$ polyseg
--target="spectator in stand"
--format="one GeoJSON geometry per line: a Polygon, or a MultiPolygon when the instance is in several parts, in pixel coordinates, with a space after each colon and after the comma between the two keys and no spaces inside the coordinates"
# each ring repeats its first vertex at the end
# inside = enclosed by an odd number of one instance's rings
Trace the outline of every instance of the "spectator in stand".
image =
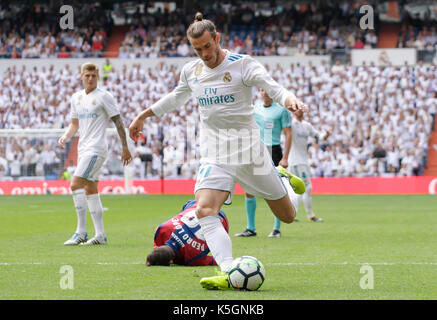
{"type": "Polygon", "coordinates": [[[190,52],[190,46],[188,46],[187,39],[185,38],[183,38],[180,43],[177,47],[177,54],[182,57],[186,57],[189,56],[190,52]]]}
{"type": "MultiPolygon", "coordinates": [[[[318,141],[311,141],[309,149],[314,176],[351,176],[371,174],[380,175],[421,174],[425,164],[429,139],[435,114],[436,100],[436,66],[420,62],[415,66],[387,67],[342,65],[340,61],[331,66],[323,62],[317,66],[306,64],[292,64],[285,66],[266,65],[278,81],[290,90],[295,90],[310,107],[309,117],[319,123],[321,131],[331,130],[332,134],[327,141],[328,147],[318,141]],[[376,148],[386,150],[386,157],[374,160],[370,159],[376,148]],[[400,174],[402,160],[405,165],[400,174]],[[363,166],[357,165],[361,161],[363,166]]],[[[72,72],[67,66],[60,73],[48,66],[38,66],[31,69],[19,68],[12,65],[0,77],[0,128],[65,128],[70,102],[65,98],[80,87],[79,79],[71,76],[72,72]]],[[[151,120],[145,125],[149,128],[144,134],[152,155],[151,165],[153,177],[158,177],[162,169],[168,174],[179,178],[197,170],[190,170],[196,163],[188,165],[184,159],[196,159],[196,149],[199,115],[193,98],[179,111],[168,115],[159,123],[151,120]],[[166,145],[165,166],[161,169],[161,142],[166,145]]],[[[126,122],[132,121],[139,109],[151,104],[176,86],[179,70],[166,62],[149,69],[138,65],[110,70],[102,87],[111,91],[119,104],[124,105],[123,114],[126,122]]],[[[24,151],[29,140],[18,138],[0,138],[0,147],[4,148],[9,169],[17,154],[19,166],[24,166],[24,151]]],[[[51,155],[56,161],[53,165],[52,173],[61,174],[63,154],[51,155]]],[[[119,154],[120,148],[115,137],[108,136],[109,148],[119,154]]],[[[46,139],[49,150],[53,150],[49,139],[46,139]]],[[[47,163],[45,174],[50,173],[47,163]]],[[[38,145],[42,142],[38,140],[34,144],[38,145]]],[[[256,95],[255,102],[261,97],[256,95]]],[[[47,152],[44,146],[42,153],[47,152]]]]}
{"type": "Polygon", "coordinates": [[[67,50],[66,46],[64,46],[60,49],[62,50],[59,52],[57,57],[60,58],[70,58],[70,54],[67,50]]]}
{"type": "Polygon", "coordinates": [[[52,17],[57,14],[59,9],[55,6],[51,6],[47,4],[40,4],[37,6],[22,4],[14,4],[8,4],[8,12],[13,12],[13,14],[3,16],[2,21],[2,27],[0,33],[0,44],[3,44],[5,52],[4,57],[9,58],[21,58],[56,57],[65,45],[67,52],[77,52],[78,45],[73,45],[74,39],[85,36],[89,43],[95,30],[105,34],[111,27],[111,19],[109,14],[98,4],[87,4],[75,9],[75,30],[61,30],[57,24],[53,21],[52,17]],[[87,29],[92,30],[89,36],[87,29]],[[100,17],[97,19],[93,17],[100,17]]]}
{"type": "Polygon", "coordinates": [[[277,49],[277,53],[279,56],[283,56],[288,55],[288,48],[285,43],[286,42],[281,41],[279,47],[277,49]]]}
{"type": "Polygon", "coordinates": [[[0,148],[0,179],[8,175],[9,173],[8,161],[6,160],[5,153],[3,148],[0,148]]]}
{"type": "Polygon", "coordinates": [[[18,160],[18,155],[16,154],[15,153],[14,158],[10,163],[10,172],[11,176],[14,180],[18,180],[18,179],[21,175],[21,168],[22,166],[20,160],[18,160]]]}
{"type": "Polygon", "coordinates": [[[378,37],[376,35],[374,31],[370,31],[365,34],[365,42],[371,46],[371,48],[376,48],[377,46],[378,37]]]}
{"type": "Polygon", "coordinates": [[[92,38],[92,50],[95,57],[101,57],[102,55],[103,42],[103,38],[101,34],[97,33],[95,33],[92,38]]]}
{"type": "Polygon", "coordinates": [[[354,44],[353,48],[356,49],[363,49],[364,47],[364,43],[361,38],[360,36],[359,38],[357,38],[354,44]]]}
{"type": "Polygon", "coordinates": [[[172,42],[169,49],[168,50],[168,56],[171,57],[179,57],[177,50],[177,48],[176,41],[172,41],[172,42]]]}

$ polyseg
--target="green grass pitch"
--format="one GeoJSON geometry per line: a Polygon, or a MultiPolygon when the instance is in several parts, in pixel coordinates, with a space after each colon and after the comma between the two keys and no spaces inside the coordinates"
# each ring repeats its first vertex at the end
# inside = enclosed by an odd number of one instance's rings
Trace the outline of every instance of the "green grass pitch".
{"type": "MultiPolygon", "coordinates": [[[[101,196],[105,208],[104,219],[108,245],[89,247],[67,247],[62,244],[75,231],[76,219],[71,196],[0,196],[0,299],[159,299],[164,300],[187,299],[194,300],[251,299],[437,299],[437,201],[435,196],[313,196],[313,205],[316,213],[324,219],[323,223],[308,223],[302,204],[298,216],[299,222],[282,226],[282,238],[275,239],[266,238],[273,225],[273,217],[263,199],[258,199],[257,222],[258,237],[242,239],[233,236],[245,228],[244,196],[235,196],[232,205],[223,207],[229,219],[234,256],[251,255],[260,259],[266,267],[266,281],[258,292],[208,291],[199,286],[200,277],[215,275],[215,267],[148,267],[144,265],[146,255],[152,249],[153,233],[157,225],[179,212],[183,204],[193,196],[145,195],[129,196],[101,196]],[[62,289],[60,284],[65,274],[59,272],[64,265],[72,266],[74,289],[62,289]],[[373,276],[373,289],[364,289],[359,285],[373,276]],[[362,268],[367,262],[374,272],[362,268]]],[[[89,236],[95,234],[91,219],[88,213],[87,222],[89,236]]]]}

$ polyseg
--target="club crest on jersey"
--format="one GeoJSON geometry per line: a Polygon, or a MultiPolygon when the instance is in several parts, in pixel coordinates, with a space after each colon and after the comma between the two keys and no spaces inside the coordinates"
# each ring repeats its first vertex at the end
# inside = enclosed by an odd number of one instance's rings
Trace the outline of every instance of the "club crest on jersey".
{"type": "Polygon", "coordinates": [[[95,98],[92,102],[93,105],[96,105],[96,101],[95,98]]]}
{"type": "Polygon", "coordinates": [[[223,79],[225,83],[226,82],[230,82],[232,81],[232,77],[230,73],[228,72],[226,72],[223,79]]]}
{"type": "Polygon", "coordinates": [[[196,77],[200,75],[203,69],[203,66],[200,64],[199,63],[196,67],[196,68],[194,73],[196,77]]]}

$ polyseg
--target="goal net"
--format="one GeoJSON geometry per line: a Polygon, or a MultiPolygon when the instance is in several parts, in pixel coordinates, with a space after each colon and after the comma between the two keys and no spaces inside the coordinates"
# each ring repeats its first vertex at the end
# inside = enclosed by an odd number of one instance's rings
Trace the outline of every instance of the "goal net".
{"type": "MultiPolygon", "coordinates": [[[[73,137],[66,145],[65,149],[59,148],[57,140],[67,129],[0,129],[0,181],[18,181],[39,180],[43,181],[52,180],[69,180],[73,174],[77,164],[77,154],[78,136],[73,137]]],[[[121,143],[115,128],[107,128],[108,156],[102,168],[99,180],[124,180],[124,194],[134,193],[132,189],[132,184],[135,174],[135,170],[133,162],[127,166],[123,166],[121,162],[121,143]]],[[[133,157],[135,148],[131,139],[127,139],[133,157]]]]}

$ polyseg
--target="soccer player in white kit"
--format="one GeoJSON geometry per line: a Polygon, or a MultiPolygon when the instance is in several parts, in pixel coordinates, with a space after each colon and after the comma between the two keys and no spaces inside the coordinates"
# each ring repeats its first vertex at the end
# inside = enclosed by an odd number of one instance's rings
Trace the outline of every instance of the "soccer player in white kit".
{"type": "MultiPolygon", "coordinates": [[[[323,134],[315,129],[308,121],[303,120],[304,114],[302,110],[299,110],[294,113],[295,117],[292,121],[292,138],[291,149],[288,160],[289,166],[288,168],[290,172],[299,177],[305,182],[305,193],[298,197],[303,201],[307,216],[309,222],[320,222],[323,220],[315,216],[312,206],[312,202],[311,191],[312,187],[310,179],[310,171],[308,155],[308,143],[310,137],[316,138],[320,141],[326,140],[331,135],[331,131],[329,129],[323,134]]],[[[275,224],[280,222],[276,220],[275,224]]]]}
{"type": "Polygon", "coordinates": [[[200,113],[200,166],[195,187],[195,198],[197,203],[196,214],[211,252],[223,274],[215,277],[202,278],[200,282],[203,287],[209,289],[225,289],[230,287],[228,282],[226,273],[233,261],[231,240],[218,218],[218,213],[223,204],[230,204],[236,181],[240,184],[247,193],[265,199],[272,211],[282,222],[292,223],[297,208],[293,202],[297,202],[297,196],[288,182],[289,178],[296,178],[303,184],[301,180],[290,174],[284,169],[281,173],[288,177],[282,179],[272,164],[271,158],[260,138],[259,130],[253,117],[252,94],[252,87],[256,86],[265,90],[272,99],[294,112],[306,106],[291,93],[274,81],[261,64],[247,55],[234,54],[220,47],[220,35],[211,21],[203,19],[202,14],[198,13],[195,20],[187,30],[189,40],[200,59],[189,62],[183,66],[177,87],[170,93],[139,114],[129,126],[130,137],[135,140],[143,129],[145,119],[152,116],[159,116],[172,111],[183,105],[193,95],[198,101],[200,113]]]}
{"type": "Polygon", "coordinates": [[[99,76],[98,66],[91,63],[84,63],[81,68],[81,77],[84,89],[73,94],[71,98],[71,122],[68,128],[58,141],[60,148],[65,148],[65,143],[79,131],[78,158],[78,164],[72,178],[71,189],[78,220],[76,232],[64,245],[76,245],[80,244],[87,245],[107,244],[103,223],[103,209],[98,192],[98,181],[101,167],[106,159],[108,151],[108,146],[106,140],[106,131],[110,118],[114,123],[122,143],[122,153],[121,158],[123,165],[128,165],[132,159],[127,142],[125,128],[120,116],[120,111],[113,96],[108,92],[97,87],[99,76]],[[95,228],[95,236],[88,240],[86,229],[86,220],[87,206],[90,212],[95,228]]]}

